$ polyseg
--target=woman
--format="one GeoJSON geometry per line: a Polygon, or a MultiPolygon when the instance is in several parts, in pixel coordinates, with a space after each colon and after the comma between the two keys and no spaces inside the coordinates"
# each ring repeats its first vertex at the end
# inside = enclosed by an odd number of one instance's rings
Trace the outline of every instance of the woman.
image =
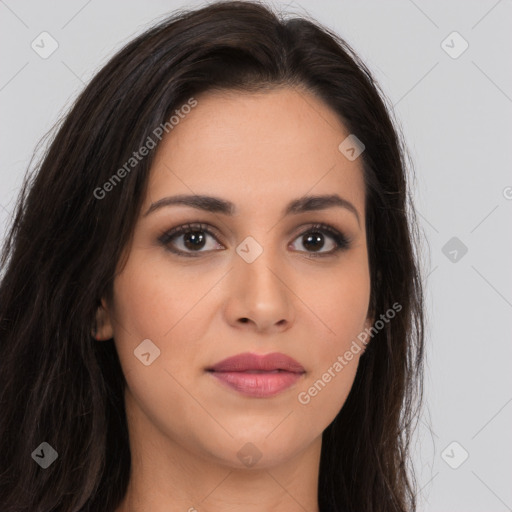
{"type": "Polygon", "coordinates": [[[173,16],[130,42],[91,81],[68,114],[34,177],[24,185],[3,254],[0,293],[1,436],[0,503],[1,511],[136,511],[203,510],[414,511],[414,479],[409,469],[409,441],[420,402],[423,349],[423,307],[421,283],[414,244],[416,226],[406,183],[405,150],[372,75],[344,41],[312,20],[280,18],[260,4],[245,2],[223,2],[173,16]]]}

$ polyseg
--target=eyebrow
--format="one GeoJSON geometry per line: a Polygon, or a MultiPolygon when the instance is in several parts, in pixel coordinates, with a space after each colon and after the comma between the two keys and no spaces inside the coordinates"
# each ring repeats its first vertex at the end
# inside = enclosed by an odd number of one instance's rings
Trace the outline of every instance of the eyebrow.
{"type": "MultiPolygon", "coordinates": [[[[176,205],[183,205],[213,213],[218,213],[226,215],[234,215],[237,211],[236,206],[232,202],[215,197],[203,195],[177,195],[163,198],[151,204],[148,210],[144,213],[144,217],[161,208],[176,205]]],[[[352,203],[336,194],[330,195],[319,195],[305,196],[291,201],[283,210],[283,216],[287,216],[293,214],[298,214],[306,212],[322,210],[334,207],[340,207],[348,210],[354,214],[360,226],[360,219],[358,211],[352,203]]]]}

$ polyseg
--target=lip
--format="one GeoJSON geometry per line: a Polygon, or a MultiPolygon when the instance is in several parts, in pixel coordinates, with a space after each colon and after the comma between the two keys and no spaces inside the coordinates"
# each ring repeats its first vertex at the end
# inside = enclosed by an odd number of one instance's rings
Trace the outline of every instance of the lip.
{"type": "Polygon", "coordinates": [[[265,355],[260,355],[249,353],[243,353],[223,360],[205,370],[224,384],[242,394],[248,396],[263,398],[274,396],[293,386],[304,375],[305,369],[296,361],[283,353],[273,353],[265,355]]]}

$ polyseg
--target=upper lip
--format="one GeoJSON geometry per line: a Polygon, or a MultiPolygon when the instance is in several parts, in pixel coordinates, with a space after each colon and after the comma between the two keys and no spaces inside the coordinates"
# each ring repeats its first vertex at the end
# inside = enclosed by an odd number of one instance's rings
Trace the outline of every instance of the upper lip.
{"type": "Polygon", "coordinates": [[[271,371],[280,370],[295,373],[304,373],[305,369],[296,361],[292,358],[282,353],[273,353],[265,355],[259,355],[251,353],[243,353],[223,360],[208,368],[207,371],[226,372],[263,371],[271,371]]]}

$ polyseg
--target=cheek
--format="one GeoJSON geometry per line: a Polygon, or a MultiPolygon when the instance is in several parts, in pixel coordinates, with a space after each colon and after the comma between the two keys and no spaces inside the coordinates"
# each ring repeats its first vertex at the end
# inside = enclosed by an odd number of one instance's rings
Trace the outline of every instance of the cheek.
{"type": "Polygon", "coordinates": [[[200,318],[195,311],[202,309],[196,307],[215,283],[215,276],[204,273],[196,275],[178,270],[161,258],[145,259],[134,254],[128,265],[116,279],[114,287],[114,300],[112,311],[114,330],[118,332],[120,338],[125,339],[127,333],[134,341],[146,338],[172,341],[174,332],[180,328],[182,323],[197,326],[200,318]]]}
{"type": "Polygon", "coordinates": [[[201,374],[204,363],[204,338],[214,314],[214,307],[211,302],[209,292],[218,280],[218,276],[207,273],[199,275],[179,271],[162,261],[144,260],[135,252],[122,273],[116,277],[114,288],[114,301],[111,308],[115,344],[123,370],[129,384],[131,379],[134,390],[140,388],[139,396],[147,395],[149,399],[159,401],[155,388],[181,391],[178,382],[185,382],[201,374]],[[139,356],[149,353],[148,362],[139,356]]]}
{"type": "Polygon", "coordinates": [[[364,255],[359,256],[329,275],[317,281],[314,294],[309,293],[308,298],[319,323],[318,335],[308,349],[308,358],[314,370],[299,391],[297,398],[306,415],[317,418],[318,423],[327,426],[334,418],[342,407],[351,389],[364,346],[357,337],[369,325],[367,318],[370,294],[370,280],[368,267],[364,255]]]}
{"type": "MultiPolygon", "coordinates": [[[[124,373],[128,381],[135,376],[149,374],[155,379],[161,379],[162,375],[155,375],[155,368],[159,367],[162,360],[167,354],[162,342],[165,333],[168,333],[183,315],[183,301],[179,301],[184,292],[183,285],[178,278],[171,283],[166,282],[153,266],[143,262],[139,263],[136,258],[132,258],[122,272],[117,276],[114,285],[114,299],[110,309],[116,347],[124,373]],[[150,356],[141,356],[149,352],[150,356]],[[150,363],[146,368],[145,363],[150,363]]],[[[144,388],[144,379],[140,384],[144,388]]]]}
{"type": "Polygon", "coordinates": [[[364,329],[367,318],[370,296],[370,276],[365,251],[360,251],[350,255],[331,271],[318,273],[318,275],[304,283],[304,287],[299,292],[318,320],[319,324],[318,332],[324,342],[315,348],[324,361],[336,351],[343,349],[360,331],[364,329]]]}

